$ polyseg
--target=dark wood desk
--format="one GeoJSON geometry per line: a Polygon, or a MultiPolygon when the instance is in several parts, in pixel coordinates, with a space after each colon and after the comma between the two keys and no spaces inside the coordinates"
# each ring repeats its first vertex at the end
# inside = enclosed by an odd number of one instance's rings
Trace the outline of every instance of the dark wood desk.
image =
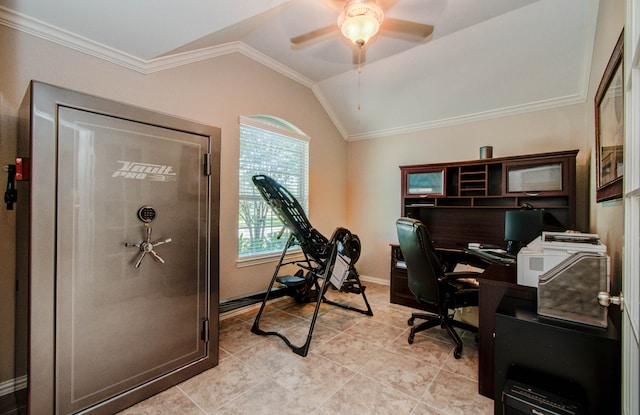
{"type": "MultiPolygon", "coordinates": [[[[494,317],[501,300],[506,295],[513,297],[533,300],[536,296],[536,289],[529,287],[516,285],[516,262],[509,264],[501,263],[473,254],[473,252],[458,248],[438,248],[451,268],[457,263],[468,264],[485,270],[479,277],[479,331],[478,335],[479,359],[479,393],[493,400],[494,394],[494,342],[495,324],[494,317]]],[[[417,302],[408,287],[406,268],[397,265],[403,260],[399,245],[391,243],[391,275],[390,302],[420,309],[425,308],[417,302]]]]}
{"type": "Polygon", "coordinates": [[[508,296],[532,301],[536,299],[536,288],[516,284],[516,263],[508,266],[500,264],[492,264],[479,276],[479,317],[478,350],[479,358],[478,371],[479,393],[492,399],[494,398],[494,370],[495,348],[495,315],[500,303],[504,296],[508,296]]]}
{"type": "Polygon", "coordinates": [[[504,296],[532,300],[536,299],[537,293],[535,288],[517,285],[517,265],[515,261],[503,261],[490,258],[468,249],[459,250],[444,248],[440,250],[444,256],[448,258],[451,263],[457,263],[468,264],[485,270],[479,277],[479,301],[478,312],[479,316],[478,349],[479,360],[478,367],[479,394],[494,399],[494,371],[495,349],[495,315],[500,303],[504,296]]]}

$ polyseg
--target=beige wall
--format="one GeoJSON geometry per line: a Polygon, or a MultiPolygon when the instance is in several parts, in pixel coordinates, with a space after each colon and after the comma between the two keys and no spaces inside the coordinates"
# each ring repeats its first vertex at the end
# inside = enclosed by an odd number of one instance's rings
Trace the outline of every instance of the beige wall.
{"type": "MultiPolygon", "coordinates": [[[[290,121],[312,138],[310,145],[310,219],[316,228],[329,236],[337,224],[346,225],[346,204],[334,202],[346,200],[346,144],[309,88],[303,86],[239,54],[233,54],[156,73],[144,75],[70,49],[0,26],[0,163],[7,166],[15,156],[16,113],[29,81],[33,79],[220,127],[222,132],[220,247],[220,292],[223,300],[265,290],[272,275],[274,264],[236,268],[237,244],[237,190],[239,115],[270,114],[290,121]]],[[[4,205],[0,211],[1,259],[0,278],[0,383],[13,377],[14,245],[14,212],[5,210],[4,205]]]]}

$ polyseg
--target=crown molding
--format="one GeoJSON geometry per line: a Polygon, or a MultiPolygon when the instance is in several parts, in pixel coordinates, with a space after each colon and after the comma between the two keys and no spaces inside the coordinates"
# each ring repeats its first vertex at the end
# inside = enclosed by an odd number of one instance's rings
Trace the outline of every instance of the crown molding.
{"type": "Polygon", "coordinates": [[[312,88],[315,83],[311,80],[277,61],[239,41],[236,41],[201,49],[174,54],[156,58],[146,61],[144,67],[144,73],[147,74],[202,61],[222,56],[233,53],[239,53],[307,87],[312,88]]]}
{"type": "Polygon", "coordinates": [[[136,71],[144,73],[145,61],[133,56],[103,45],[99,43],[25,15],[0,6],[0,24],[60,45],[82,52],[136,71]]]}
{"type": "Polygon", "coordinates": [[[332,121],[334,125],[343,139],[347,140],[348,136],[349,136],[341,121],[326,98],[318,84],[316,83],[310,88],[327,114],[332,121]]]}
{"type": "Polygon", "coordinates": [[[346,141],[355,141],[396,136],[452,126],[468,123],[509,116],[540,111],[572,105],[586,103],[586,97],[583,93],[574,95],[531,103],[475,113],[410,125],[399,128],[393,128],[358,134],[346,135],[346,141]]]}
{"type": "Polygon", "coordinates": [[[233,53],[240,53],[307,87],[312,88],[315,83],[309,79],[285,66],[271,58],[241,42],[232,42],[207,48],[145,60],[133,56],[36,19],[0,6],[0,24],[87,54],[136,71],[145,74],[156,72],[197,62],[233,53]]]}

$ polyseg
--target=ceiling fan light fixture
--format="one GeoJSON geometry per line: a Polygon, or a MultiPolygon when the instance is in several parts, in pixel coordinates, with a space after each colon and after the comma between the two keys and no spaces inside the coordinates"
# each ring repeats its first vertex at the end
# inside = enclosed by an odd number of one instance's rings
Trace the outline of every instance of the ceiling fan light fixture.
{"type": "Polygon", "coordinates": [[[343,35],[359,47],[363,46],[372,37],[377,33],[384,18],[383,10],[372,0],[352,0],[346,3],[344,10],[338,18],[338,25],[343,35]]]}

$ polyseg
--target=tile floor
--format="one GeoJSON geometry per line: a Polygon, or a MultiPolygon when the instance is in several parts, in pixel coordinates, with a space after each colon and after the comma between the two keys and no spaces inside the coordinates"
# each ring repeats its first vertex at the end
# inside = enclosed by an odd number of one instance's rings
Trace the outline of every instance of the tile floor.
{"type": "MultiPolygon", "coordinates": [[[[493,401],[478,394],[477,373],[478,352],[474,333],[463,333],[464,348],[460,360],[453,358],[453,344],[444,331],[436,328],[417,334],[413,345],[408,345],[407,338],[409,330],[407,321],[412,309],[389,303],[389,286],[365,282],[367,297],[375,315],[371,317],[328,304],[322,304],[313,335],[308,355],[304,358],[294,354],[277,336],[259,336],[249,332],[258,309],[227,317],[223,315],[220,322],[220,358],[219,365],[124,411],[119,415],[156,414],[196,415],[209,414],[310,414],[314,415],[337,414],[411,414],[416,415],[493,414],[493,401]]],[[[261,329],[281,331],[297,346],[305,341],[314,304],[298,305],[289,297],[267,305],[260,323],[261,329]]],[[[361,296],[329,290],[327,297],[359,307],[364,307],[361,296]]]]}

